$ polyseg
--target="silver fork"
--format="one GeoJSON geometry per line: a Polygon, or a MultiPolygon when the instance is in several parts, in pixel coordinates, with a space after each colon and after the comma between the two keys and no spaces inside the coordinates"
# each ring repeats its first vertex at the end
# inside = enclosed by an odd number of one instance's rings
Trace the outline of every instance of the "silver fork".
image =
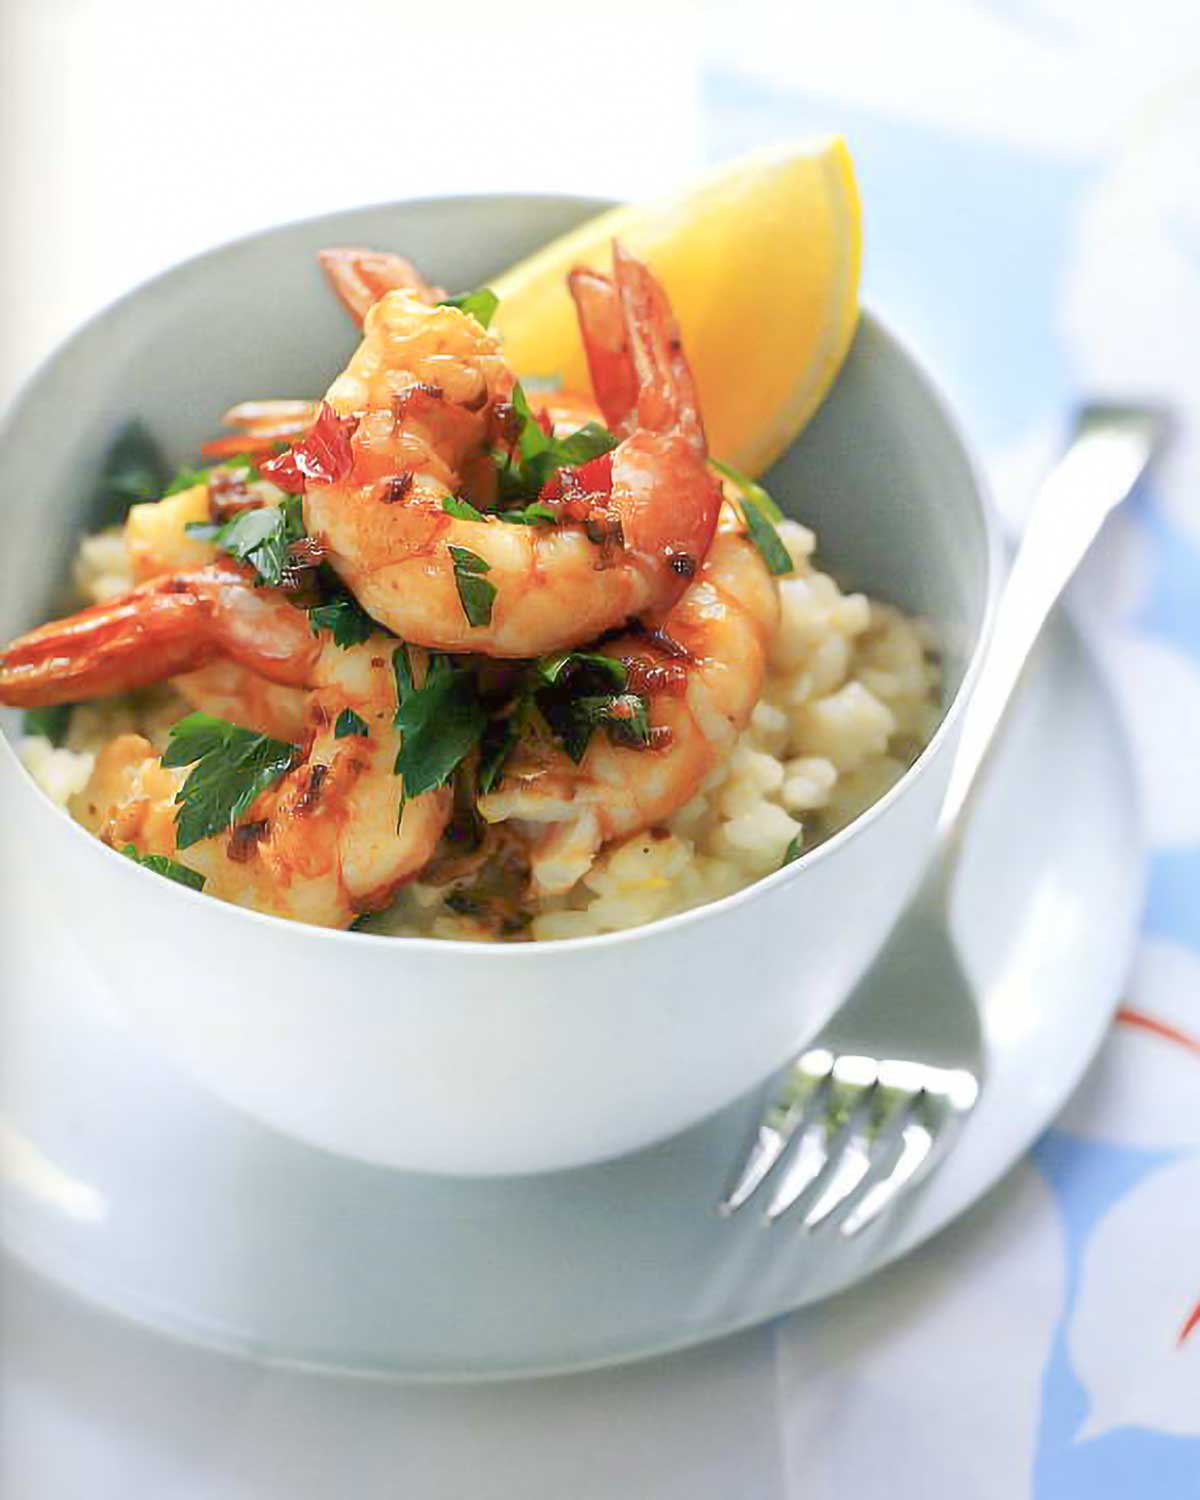
{"type": "Polygon", "coordinates": [[[966,720],[940,819],[933,858],[920,888],[870,968],[827,1030],[779,1076],[747,1150],[718,1208],[728,1217],[769,1187],[765,1219],[770,1224],[797,1208],[806,1231],[834,1222],[844,1237],[856,1235],[914,1187],[943,1155],[979,1097],[984,1077],[984,1055],[976,1001],[949,931],[949,899],[962,838],[987,756],[1046,618],[1110,513],[1136,487],[1167,425],[1162,412],[1131,406],[1093,404],[1080,409],[1069,445],[1038,491],[995,616],[992,635],[966,720]],[[915,1024],[925,1035],[917,1057],[910,1038],[915,1024]]]}

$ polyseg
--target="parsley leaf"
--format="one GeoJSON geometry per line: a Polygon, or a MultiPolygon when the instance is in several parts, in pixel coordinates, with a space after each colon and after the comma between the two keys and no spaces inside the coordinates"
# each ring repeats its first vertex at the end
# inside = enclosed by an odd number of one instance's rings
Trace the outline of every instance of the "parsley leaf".
{"type": "Polygon", "coordinates": [[[777,577],[794,572],[794,564],[775,528],[775,523],[783,519],[783,514],[765,489],[732,467],[716,460],[709,460],[714,467],[737,485],[741,493],[741,511],[748,535],[770,572],[777,577]]]}
{"type": "Polygon", "coordinates": [[[104,456],[100,475],[90,501],[86,527],[91,530],[123,520],[132,504],[158,498],[169,472],[159,447],[140,421],[132,420],[119,431],[104,456]]]}
{"type": "Polygon", "coordinates": [[[25,735],[46,737],[55,747],[60,747],[66,738],[74,705],[69,703],[28,709],[23,715],[22,726],[25,735]]]}
{"type": "Polygon", "coordinates": [[[258,574],[258,582],[276,587],[283,581],[291,545],[305,536],[301,496],[285,495],[278,506],[266,506],[244,511],[214,531],[207,523],[191,523],[187,529],[192,534],[210,538],[220,550],[253,566],[258,574]]]}
{"type": "Polygon", "coordinates": [[[456,586],[465,616],[472,628],[490,624],[493,603],[497,592],[496,587],[481,576],[490,571],[490,565],[482,558],[465,548],[451,544],[449,549],[453,562],[453,569],[456,586]]]}
{"type": "Polygon", "coordinates": [[[549,506],[540,502],[534,501],[522,507],[509,509],[502,512],[501,517],[505,522],[524,525],[548,524],[557,524],[559,518],[556,512],[549,506]]]}
{"type": "Polygon", "coordinates": [[[561,467],[577,467],[615,448],[618,440],[613,434],[596,422],[589,422],[565,439],[548,435],[535,418],[523,388],[516,382],[512,394],[512,405],[519,424],[515,452],[499,471],[499,487],[502,500],[509,502],[536,495],[561,467]]]}
{"type": "Polygon", "coordinates": [[[778,523],[784,519],[784,514],[767,490],[742,472],[727,464],[711,457],[710,464],[738,487],[742,493],[754,501],[773,523],[778,523]]]}
{"type": "Polygon", "coordinates": [[[340,712],[335,722],[334,729],[334,738],[338,739],[350,736],[369,737],[369,728],[366,722],[352,709],[347,707],[340,712]]]}
{"type": "Polygon", "coordinates": [[[477,780],[479,793],[485,795],[493,790],[502,778],[506,763],[519,741],[528,719],[529,701],[522,698],[508,717],[494,717],[488,721],[480,741],[480,757],[477,780]]]}
{"type": "Polygon", "coordinates": [[[539,658],[535,664],[536,673],[545,684],[554,684],[566,675],[575,674],[582,666],[607,677],[612,686],[620,691],[625,688],[628,677],[627,669],[622,661],[604,654],[566,650],[539,658]]]}
{"type": "Polygon", "coordinates": [[[205,877],[198,872],[165,856],[153,854],[141,854],[132,843],[128,843],[119,851],[125,856],[143,867],[193,890],[202,890],[205,884],[205,877]]]}
{"type": "Polygon", "coordinates": [[[780,869],[785,867],[799,858],[802,852],[803,834],[798,832],[789,842],[780,864],[780,869]]]}
{"type": "Polygon", "coordinates": [[[330,631],[336,645],[345,649],[365,642],[378,627],[372,619],[349,593],[339,593],[334,597],[308,610],[311,630],[316,634],[323,630],[330,631]]]}
{"type": "Polygon", "coordinates": [[[538,698],[538,706],[569,757],[576,764],[582,760],[596,728],[603,727],[614,743],[633,748],[645,748],[650,742],[649,724],[645,700],[636,694],[570,695],[560,698],[551,698],[543,692],[538,698]]]}
{"type": "Polygon", "coordinates": [[[162,493],[164,498],[208,482],[208,472],[204,469],[184,466],[178,469],[162,493]]]}
{"type": "Polygon", "coordinates": [[[197,711],[171,726],[169,743],[161,759],[165,767],[193,766],[177,794],[176,837],[180,849],[232,827],[261,794],[290,769],[296,747],[197,711]]]}
{"type": "Polygon", "coordinates": [[[775,576],[783,576],[795,571],[791,557],[770,520],[762,512],[755,501],[743,496],[742,513],[750,539],[759,552],[770,573],[775,576]]]}
{"type": "MultiPolygon", "coordinates": [[[[556,524],[559,518],[552,508],[542,503],[535,501],[521,507],[508,509],[500,512],[497,518],[505,522],[524,525],[532,525],[545,523],[556,524]]],[[[469,502],[459,496],[447,495],[443,500],[443,511],[457,518],[474,521],[482,521],[486,519],[485,515],[469,502]]]]}
{"type": "Polygon", "coordinates": [[[443,511],[456,518],[472,521],[481,521],[485,518],[480,511],[464,498],[448,494],[443,499],[443,511]]]}
{"type": "Polygon", "coordinates": [[[424,684],[416,687],[407,647],[400,645],[392,656],[399,700],[394,722],[403,740],[393,768],[403,780],[405,798],[416,797],[429,790],[446,784],[454,770],[478,743],[487,725],[487,713],[480,699],[473,673],[448,655],[430,654],[424,684]]]}
{"type": "Polygon", "coordinates": [[[474,316],[484,329],[488,328],[495,311],[499,304],[499,298],[490,288],[482,287],[470,292],[458,294],[441,300],[438,305],[455,307],[474,316]]]}
{"type": "Polygon", "coordinates": [[[625,691],[629,673],[622,662],[599,653],[561,652],[538,660],[533,671],[542,684],[534,693],[537,707],[569,757],[577,763],[582,759],[595,729],[602,727],[614,743],[633,748],[645,748],[651,741],[646,701],[639,695],[625,691]]]}

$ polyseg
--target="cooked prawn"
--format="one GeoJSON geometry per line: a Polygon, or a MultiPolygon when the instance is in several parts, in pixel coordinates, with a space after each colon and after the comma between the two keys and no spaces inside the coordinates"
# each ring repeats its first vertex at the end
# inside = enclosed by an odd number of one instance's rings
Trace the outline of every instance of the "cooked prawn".
{"type": "Polygon", "coordinates": [[[89,782],[71,803],[74,816],[106,843],[178,860],[204,877],[206,892],[238,905],[315,925],[345,928],[360,914],[387,906],[399,886],[417,874],[433,854],[451,811],[451,791],[443,787],[404,801],[402,780],[392,772],[401,737],[393,725],[397,695],[390,661],[395,642],[379,635],[346,650],[324,641],[308,669],[313,685],[308,697],[306,735],[284,777],[258,797],[237,827],[178,849],[175,800],[188,770],[164,767],[149,742],[137,735],[120,735],[101,750],[89,782]],[[345,710],[358,717],[353,732],[345,732],[345,710]]]}
{"type": "Polygon", "coordinates": [[[532,833],[530,863],[535,894],[567,891],[586,872],[602,845],[663,822],[696,794],[706,777],[730,751],[737,735],[745,726],[762,689],[769,640],[777,624],[779,604],[775,583],[731,506],[722,509],[717,535],[696,578],[654,631],[624,635],[597,648],[626,665],[630,683],[647,701],[652,743],[643,749],[618,745],[597,731],[577,766],[546,735],[529,734],[511,758],[498,789],[478,799],[478,810],[489,823],[515,821],[532,833]]]}
{"type": "MultiPolygon", "coordinates": [[[[378,633],[357,647],[339,648],[326,630],[314,635],[307,616],[280,590],[254,586],[251,569],[227,559],[190,571],[163,575],[121,596],[30,632],[0,653],[0,702],[29,707],[126,692],[184,672],[244,669],[231,688],[243,708],[248,683],[267,694],[274,684],[304,694],[294,762],[280,782],[259,797],[240,826],[182,851],[187,865],[203,874],[212,893],[239,904],[325,926],[346,926],[358,913],[385,905],[396,887],[429,861],[449,815],[451,793],[441,788],[403,802],[402,780],[392,772],[401,741],[393,722],[398,699],[390,660],[396,642],[378,633]],[[347,708],[357,716],[350,733],[337,720],[347,708]]],[[[175,798],[187,772],[164,768],[147,739],[123,734],[101,750],[89,782],[71,809],[80,821],[110,844],[175,857],[175,798]]],[[[207,708],[219,713],[215,679],[210,679],[207,708]]],[[[414,669],[424,671],[420,653],[414,653],[414,669]]]]}
{"type": "MultiPolygon", "coordinates": [[[[231,471],[216,470],[206,482],[154,501],[132,505],[123,528],[126,552],[135,581],[148,582],[168,574],[192,576],[221,559],[213,542],[201,539],[187,529],[191,523],[225,520],[240,509],[278,502],[280,493],[265,483],[246,485],[231,471]]],[[[305,690],[288,682],[273,681],[236,660],[224,655],[173,679],[175,687],[193,707],[288,742],[302,736],[305,719],[305,690]]]]}
{"type": "Polygon", "coordinates": [[[327,395],[328,407],[351,427],[348,466],[330,482],[309,478],[305,494],[305,524],[324,544],[330,562],[368,613],[404,638],[434,649],[526,658],[588,641],[633,617],[665,612],[676,601],[706,554],[716,523],[721,493],[706,464],[704,437],[693,386],[666,297],[647,268],[615,246],[615,288],[637,400],[615,413],[621,440],[611,454],[580,469],[608,526],[590,532],[564,507],[562,525],[516,525],[494,514],[477,520],[446,513],[444,502],[451,496],[479,497],[491,469],[484,450],[512,386],[498,344],[473,318],[453,307],[430,307],[407,292],[390,292],[367,313],[363,343],[327,395]],[[458,591],[463,554],[494,591],[489,619],[469,620],[458,591]]]}
{"type": "Polygon", "coordinates": [[[276,590],[254,587],[249,569],[226,558],[192,572],[163,575],[120,596],[32,630],[0,651],[0,703],[23,707],[58,704],[126,692],[194,670],[220,658],[241,663],[271,681],[289,686],[307,685],[321,646],[305,615],[276,590]]]}

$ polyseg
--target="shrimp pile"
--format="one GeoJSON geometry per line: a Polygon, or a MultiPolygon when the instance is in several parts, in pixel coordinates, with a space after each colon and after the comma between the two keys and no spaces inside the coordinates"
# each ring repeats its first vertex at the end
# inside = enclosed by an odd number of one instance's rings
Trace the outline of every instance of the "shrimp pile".
{"type": "Polygon", "coordinates": [[[485,320],[427,284],[405,260],[360,249],[322,252],[321,265],[362,330],[361,344],[321,401],[242,402],[225,419],[237,432],[206,447],[210,459],[248,453],[262,477],[213,471],[207,481],[129,510],[124,541],[137,584],[129,593],[30,631],[0,652],[0,702],[29,708],[120,694],[169,678],[197,710],[280,751],[269,782],[220,829],[181,841],[180,826],[197,774],[138,735],[120,735],[102,750],[73,813],[109,845],[185,864],[219,899],[307,923],[341,928],[382,907],[412,878],[461,882],[505,871],[507,909],[571,888],[605,845],[659,825],[694,796],[745,726],[761,692],[780,600],[767,563],[710,465],[693,379],[666,295],[647,267],[616,243],[611,277],[579,269],[569,277],[593,390],[528,399],[517,385],[485,320]],[[269,571],[253,547],[276,533],[284,539],[269,571]],[[553,704],[583,730],[564,733],[553,704]]]}

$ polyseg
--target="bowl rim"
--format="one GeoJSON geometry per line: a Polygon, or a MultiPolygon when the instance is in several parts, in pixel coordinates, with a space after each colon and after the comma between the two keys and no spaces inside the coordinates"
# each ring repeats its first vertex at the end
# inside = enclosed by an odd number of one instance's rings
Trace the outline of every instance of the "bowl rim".
{"type": "MultiPolygon", "coordinates": [[[[898,336],[868,302],[860,302],[855,340],[864,324],[898,352],[964,459],[975,510],[983,532],[985,575],[983,611],[962,677],[931,738],[895,784],[838,831],[791,862],[718,899],[629,928],[583,936],[515,942],[406,936],[320,927],[225,902],[160,877],[126,860],[118,851],[92,836],[44,793],[20,761],[8,735],[0,731],[0,763],[69,830],[68,836],[155,881],[161,897],[202,903],[211,917],[261,924],[294,941],[321,940],[353,945],[359,951],[384,945],[398,957],[415,946],[423,953],[475,961],[503,956],[505,963],[656,939],[702,921],[718,919],[765,892],[793,882],[858,837],[921,780],[965,711],[974,691],[993,626],[1002,575],[1002,545],[997,513],[981,463],[942,387],[907,341],[898,336]]],[[[169,266],[129,288],[73,329],[20,382],[6,403],[0,436],[8,431],[36,386],[83,335],[118,316],[124,306],[171,280],[250,243],[333,220],[353,218],[362,214],[454,204],[566,203],[599,214],[614,206],[614,200],[564,193],[482,192],[429,195],[370,203],[270,225],[207,248],[169,266]]]]}

